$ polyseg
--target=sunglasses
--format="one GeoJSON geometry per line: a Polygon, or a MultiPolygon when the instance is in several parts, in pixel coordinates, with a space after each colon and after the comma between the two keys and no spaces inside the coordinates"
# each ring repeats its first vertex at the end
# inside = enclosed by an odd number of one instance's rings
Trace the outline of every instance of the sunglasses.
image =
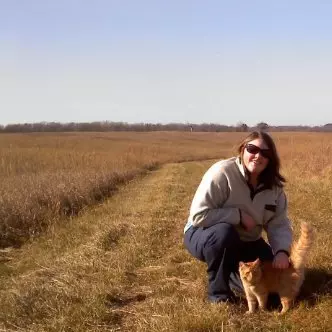
{"type": "Polygon", "coordinates": [[[247,152],[251,154],[255,154],[259,153],[265,158],[270,159],[271,157],[271,150],[269,149],[262,149],[258,147],[255,145],[251,144],[247,144],[246,147],[247,152]]]}

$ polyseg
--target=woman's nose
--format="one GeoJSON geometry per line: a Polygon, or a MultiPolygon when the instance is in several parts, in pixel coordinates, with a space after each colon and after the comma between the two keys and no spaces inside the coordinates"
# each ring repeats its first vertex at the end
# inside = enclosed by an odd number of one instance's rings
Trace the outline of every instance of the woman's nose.
{"type": "Polygon", "coordinates": [[[255,154],[255,158],[262,158],[263,157],[260,151],[259,151],[255,154]]]}

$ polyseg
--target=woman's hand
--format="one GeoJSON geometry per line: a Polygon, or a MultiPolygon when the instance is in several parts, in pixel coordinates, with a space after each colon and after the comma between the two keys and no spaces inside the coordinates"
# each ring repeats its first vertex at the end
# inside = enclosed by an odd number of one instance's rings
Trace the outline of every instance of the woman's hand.
{"type": "Polygon", "coordinates": [[[282,252],[280,252],[275,255],[275,256],[272,264],[274,268],[281,269],[285,269],[289,267],[289,258],[286,253],[282,252]]]}
{"type": "Polygon", "coordinates": [[[255,221],[250,215],[245,212],[241,210],[241,223],[244,228],[249,232],[256,226],[256,222],[255,221]]]}

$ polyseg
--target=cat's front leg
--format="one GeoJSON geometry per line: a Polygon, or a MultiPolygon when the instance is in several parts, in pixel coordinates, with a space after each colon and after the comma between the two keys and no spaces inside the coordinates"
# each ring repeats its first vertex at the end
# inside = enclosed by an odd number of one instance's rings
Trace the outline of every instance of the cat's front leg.
{"type": "Polygon", "coordinates": [[[265,292],[259,295],[257,295],[257,297],[259,305],[260,310],[265,311],[267,306],[268,294],[268,292],[265,292]]]}
{"type": "Polygon", "coordinates": [[[248,305],[248,311],[247,309],[246,314],[251,314],[255,312],[256,308],[256,300],[254,299],[247,299],[248,305]]]}
{"type": "Polygon", "coordinates": [[[248,311],[246,311],[246,314],[250,314],[255,312],[256,308],[256,297],[252,292],[247,289],[245,293],[246,293],[246,295],[248,306],[248,311]]]}

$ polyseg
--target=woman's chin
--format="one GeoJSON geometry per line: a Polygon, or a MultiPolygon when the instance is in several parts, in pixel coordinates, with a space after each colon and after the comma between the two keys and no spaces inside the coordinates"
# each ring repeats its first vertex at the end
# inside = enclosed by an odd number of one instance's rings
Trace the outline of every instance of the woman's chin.
{"type": "Polygon", "coordinates": [[[262,171],[259,167],[253,166],[255,167],[251,167],[248,169],[251,174],[254,175],[258,176],[261,172],[262,171]]]}

